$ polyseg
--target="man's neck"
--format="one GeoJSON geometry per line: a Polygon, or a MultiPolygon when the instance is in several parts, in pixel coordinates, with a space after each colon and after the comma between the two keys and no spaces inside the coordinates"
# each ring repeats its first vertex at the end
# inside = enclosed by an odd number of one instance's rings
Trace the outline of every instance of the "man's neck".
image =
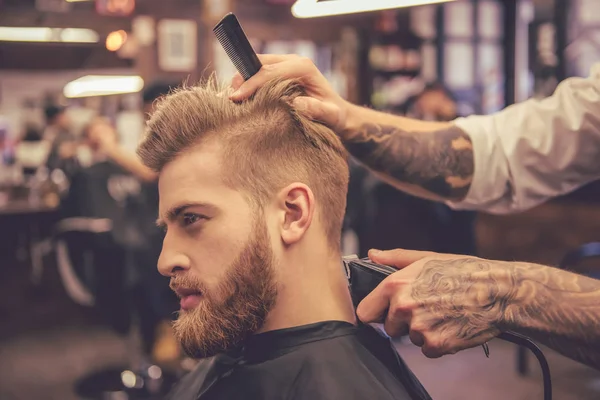
{"type": "Polygon", "coordinates": [[[279,292],[275,308],[270,312],[266,322],[260,332],[293,327],[324,321],[344,321],[355,324],[356,320],[354,309],[340,256],[333,257],[329,254],[323,254],[321,259],[316,251],[309,260],[298,263],[288,264],[282,272],[279,287],[279,292]]]}

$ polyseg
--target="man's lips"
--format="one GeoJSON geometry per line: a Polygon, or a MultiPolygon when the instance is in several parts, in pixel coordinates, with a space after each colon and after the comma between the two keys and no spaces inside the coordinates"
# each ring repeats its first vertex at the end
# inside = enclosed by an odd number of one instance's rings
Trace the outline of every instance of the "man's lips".
{"type": "Polygon", "coordinates": [[[173,289],[177,295],[181,298],[186,297],[192,295],[201,295],[201,291],[197,289],[181,287],[174,287],[173,289]]]}
{"type": "Polygon", "coordinates": [[[178,287],[173,289],[177,295],[180,299],[180,305],[183,310],[189,310],[195,308],[199,304],[202,299],[202,292],[196,289],[178,287]]]}

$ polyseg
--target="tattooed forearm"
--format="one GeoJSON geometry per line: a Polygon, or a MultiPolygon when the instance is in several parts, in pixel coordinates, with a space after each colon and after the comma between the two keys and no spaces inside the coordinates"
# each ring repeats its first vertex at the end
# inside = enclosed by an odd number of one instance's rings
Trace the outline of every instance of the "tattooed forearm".
{"type": "Polygon", "coordinates": [[[367,123],[356,129],[347,130],[341,135],[350,154],[362,162],[371,169],[401,183],[416,185],[438,196],[448,199],[459,199],[464,197],[468,191],[471,183],[474,169],[472,144],[469,137],[457,127],[453,126],[434,132],[413,133],[404,131],[396,127],[367,123]]]}
{"type": "Polygon", "coordinates": [[[472,257],[451,259],[435,259],[427,262],[413,286],[411,295],[432,317],[430,323],[445,332],[447,336],[463,340],[475,341],[479,338],[491,337],[500,331],[510,330],[524,334],[550,347],[566,356],[596,368],[600,369],[600,281],[554,268],[528,263],[512,263],[486,260],[472,257]]]}
{"type": "Polygon", "coordinates": [[[501,320],[506,304],[500,300],[504,293],[509,293],[509,285],[507,281],[502,279],[492,266],[494,262],[476,258],[469,257],[445,260],[437,259],[426,263],[411,291],[412,298],[420,303],[435,319],[431,323],[447,333],[460,339],[471,340],[497,329],[497,322],[501,320]]]}
{"type": "Polygon", "coordinates": [[[600,370],[600,281],[565,271],[533,264],[515,264],[514,269],[515,287],[509,298],[502,323],[507,328],[526,334],[566,356],[600,370]]]}

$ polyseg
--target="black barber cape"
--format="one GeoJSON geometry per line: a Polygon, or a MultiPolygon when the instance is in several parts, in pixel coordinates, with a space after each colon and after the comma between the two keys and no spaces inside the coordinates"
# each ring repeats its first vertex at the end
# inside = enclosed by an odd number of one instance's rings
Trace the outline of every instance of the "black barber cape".
{"type": "Polygon", "coordinates": [[[243,349],[227,354],[201,360],[198,366],[180,381],[170,394],[169,400],[212,400],[221,399],[268,400],[275,399],[298,400],[361,400],[365,399],[414,400],[430,399],[429,395],[397,354],[390,341],[369,326],[356,327],[346,322],[330,321],[268,332],[251,336],[244,344],[243,349]]]}

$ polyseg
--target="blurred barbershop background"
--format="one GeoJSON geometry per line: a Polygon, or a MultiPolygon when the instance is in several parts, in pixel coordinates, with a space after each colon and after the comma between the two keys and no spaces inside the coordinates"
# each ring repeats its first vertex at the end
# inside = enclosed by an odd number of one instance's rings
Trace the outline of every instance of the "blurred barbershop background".
{"type": "MultiPolygon", "coordinates": [[[[258,53],[300,54],[311,58],[340,94],[353,102],[404,115],[432,120],[451,120],[460,116],[490,113],[527,98],[548,96],[560,81],[571,76],[586,76],[593,62],[600,60],[600,14],[597,0],[399,0],[393,1],[301,0],[0,0],[0,400],[85,399],[157,399],[195,363],[185,358],[173,338],[169,324],[179,304],[156,269],[162,234],[154,226],[158,202],[155,177],[130,162],[155,99],[183,82],[193,82],[214,71],[222,81],[230,79],[236,71],[212,33],[212,28],[227,12],[234,11],[258,53]]],[[[521,260],[563,266],[581,246],[600,241],[600,182],[526,212],[511,217],[452,211],[446,206],[411,197],[384,184],[353,161],[343,242],[344,253],[365,256],[368,248],[406,248],[475,255],[502,260],[521,260]]],[[[397,340],[398,350],[435,400],[542,399],[542,381],[538,362],[525,350],[508,343],[491,341],[489,359],[479,347],[437,360],[426,359],[409,341],[397,340]]],[[[600,399],[600,374],[544,348],[551,365],[556,400],[600,399]]],[[[575,260],[583,273],[592,267],[588,260],[575,260]]]]}

